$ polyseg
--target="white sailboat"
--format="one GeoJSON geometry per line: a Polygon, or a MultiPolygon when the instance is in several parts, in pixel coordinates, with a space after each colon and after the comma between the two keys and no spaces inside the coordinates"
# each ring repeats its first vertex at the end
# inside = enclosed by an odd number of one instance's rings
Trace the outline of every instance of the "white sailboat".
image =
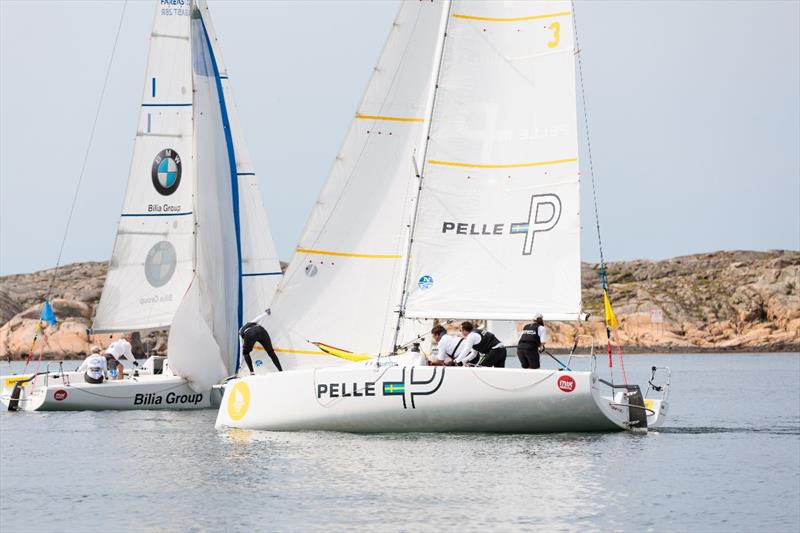
{"type": "Polygon", "coordinates": [[[3,381],[3,405],[21,410],[147,409],[185,409],[212,407],[212,386],[238,370],[238,329],[244,319],[262,313],[272,298],[281,273],[251,161],[233,105],[229,80],[205,1],[199,0],[179,5],[157,4],[150,45],[144,92],[125,199],[108,273],[94,322],[95,333],[170,329],[167,359],[151,358],[137,374],[99,384],[84,383],[82,372],[46,372],[32,381],[33,376],[8,376],[3,381]]]}
{"type": "Polygon", "coordinates": [[[637,386],[610,382],[598,377],[593,356],[583,370],[415,366],[413,357],[398,354],[436,319],[528,320],[540,311],[548,321],[581,319],[579,178],[572,6],[566,1],[483,2],[445,1],[403,3],[346,138],[264,322],[287,371],[278,373],[265,364],[260,374],[227,382],[216,426],[270,430],[326,430],[364,432],[445,431],[532,432],[624,430],[642,431],[661,423],[667,407],[666,397],[645,400],[637,386]],[[376,360],[352,363],[328,354],[354,359],[378,356],[376,360]]]}

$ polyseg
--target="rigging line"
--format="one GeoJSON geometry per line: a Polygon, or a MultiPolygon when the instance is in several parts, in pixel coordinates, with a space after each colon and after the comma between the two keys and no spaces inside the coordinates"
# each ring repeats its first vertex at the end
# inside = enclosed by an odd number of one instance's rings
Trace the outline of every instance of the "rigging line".
{"type": "Polygon", "coordinates": [[[593,203],[600,257],[601,277],[602,288],[607,290],[606,275],[606,268],[604,258],[600,229],[599,214],[597,203],[597,198],[590,138],[590,133],[587,108],[582,71],[581,49],[579,43],[578,31],[575,6],[573,0],[572,5],[572,15],[575,39],[575,43],[578,67],[578,71],[583,109],[584,121],[586,129],[587,150],[590,170],[590,175],[592,187],[593,203]]]}
{"type": "Polygon", "coordinates": [[[70,226],[79,194],[95,132],[102,106],[103,101],[115,55],[127,5],[127,0],[124,0],[122,9],[103,84],[97,108],[83,160],[75,191],[70,208],[68,217],[60,247],[53,276],[48,290],[46,299],[49,299],[56,281],[65,243],[67,239],[70,226]]]}

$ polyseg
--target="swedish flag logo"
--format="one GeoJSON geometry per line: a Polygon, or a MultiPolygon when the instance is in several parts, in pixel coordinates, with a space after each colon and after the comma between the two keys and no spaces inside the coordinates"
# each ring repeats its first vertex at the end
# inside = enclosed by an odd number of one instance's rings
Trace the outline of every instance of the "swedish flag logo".
{"type": "Polygon", "coordinates": [[[383,396],[392,395],[404,395],[405,391],[405,384],[402,382],[385,382],[383,385],[383,396]]]}

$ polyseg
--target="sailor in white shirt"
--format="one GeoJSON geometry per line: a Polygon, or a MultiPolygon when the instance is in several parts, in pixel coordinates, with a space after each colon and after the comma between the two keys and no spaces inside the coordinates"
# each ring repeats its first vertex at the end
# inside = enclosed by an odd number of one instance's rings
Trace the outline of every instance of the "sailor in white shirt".
{"type": "Polygon", "coordinates": [[[456,362],[465,365],[477,365],[504,368],[507,355],[507,351],[503,344],[498,340],[494,334],[488,331],[475,330],[474,326],[469,320],[461,323],[461,333],[464,338],[464,342],[460,348],[456,362]]]}
{"type": "Polygon", "coordinates": [[[85,359],[81,367],[85,369],[84,379],[87,383],[98,384],[104,381],[107,370],[106,358],[101,354],[99,353],[99,349],[95,348],[90,356],[85,359]]]}
{"type": "Polygon", "coordinates": [[[124,357],[133,362],[135,359],[132,353],[132,347],[128,336],[123,336],[110,344],[106,350],[105,354],[107,366],[112,375],[116,379],[123,379],[124,367],[119,360],[124,357]]]}
{"type": "Polygon", "coordinates": [[[430,365],[437,366],[444,365],[449,366],[453,364],[457,353],[460,351],[460,346],[465,340],[454,335],[447,334],[446,330],[442,325],[437,325],[431,331],[433,341],[437,343],[438,346],[437,359],[429,362],[430,365]]]}
{"type": "Polygon", "coordinates": [[[111,354],[114,358],[118,360],[123,357],[127,358],[131,361],[134,361],[135,357],[132,353],[132,347],[127,337],[121,337],[110,344],[106,350],[107,353],[111,354]]]}
{"type": "Polygon", "coordinates": [[[461,334],[464,340],[458,351],[455,361],[456,363],[465,364],[477,364],[481,355],[473,348],[481,342],[482,338],[480,334],[473,330],[465,331],[462,324],[461,334]]]}

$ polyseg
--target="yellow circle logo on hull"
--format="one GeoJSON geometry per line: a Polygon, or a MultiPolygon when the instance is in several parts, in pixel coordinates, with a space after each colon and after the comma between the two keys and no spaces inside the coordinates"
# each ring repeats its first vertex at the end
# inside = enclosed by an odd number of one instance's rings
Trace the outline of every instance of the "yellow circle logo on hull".
{"type": "Polygon", "coordinates": [[[249,386],[243,381],[239,381],[234,386],[229,395],[227,403],[227,411],[231,419],[235,421],[241,420],[244,417],[248,410],[250,402],[250,393],[249,386]]]}

